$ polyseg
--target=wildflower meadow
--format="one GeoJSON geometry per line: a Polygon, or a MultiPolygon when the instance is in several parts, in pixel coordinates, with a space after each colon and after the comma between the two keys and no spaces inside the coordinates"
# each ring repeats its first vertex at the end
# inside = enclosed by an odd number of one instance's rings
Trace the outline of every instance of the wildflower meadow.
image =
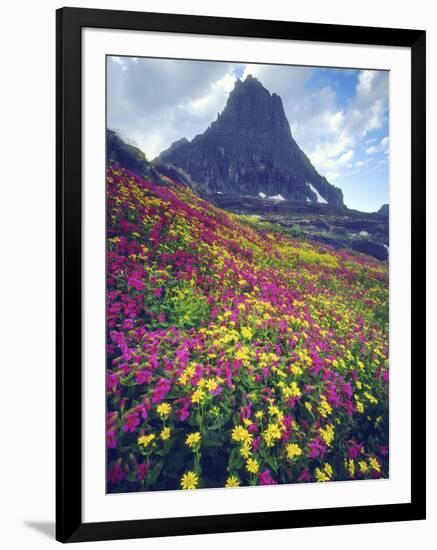
{"type": "Polygon", "coordinates": [[[229,213],[200,198],[184,184],[164,176],[162,184],[146,180],[113,164],[107,174],[107,492],[182,490],[280,484],[374,479],[388,477],[388,385],[388,265],[364,255],[288,237],[276,227],[251,217],[229,213]]]}

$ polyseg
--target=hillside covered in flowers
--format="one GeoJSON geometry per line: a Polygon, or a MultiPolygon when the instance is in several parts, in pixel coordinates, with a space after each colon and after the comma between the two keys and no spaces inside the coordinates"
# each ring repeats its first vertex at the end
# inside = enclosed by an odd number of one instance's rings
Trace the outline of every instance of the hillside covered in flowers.
{"type": "Polygon", "coordinates": [[[164,176],[162,184],[149,182],[113,164],[107,174],[107,492],[191,489],[379,478],[388,477],[388,266],[369,257],[287,237],[275,228],[251,218],[226,212],[197,197],[186,185],[164,176]]]}

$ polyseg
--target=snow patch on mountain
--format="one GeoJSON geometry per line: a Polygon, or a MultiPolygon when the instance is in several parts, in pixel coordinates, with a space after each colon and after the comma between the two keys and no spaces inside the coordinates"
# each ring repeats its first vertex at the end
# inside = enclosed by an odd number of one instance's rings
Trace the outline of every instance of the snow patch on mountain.
{"type": "Polygon", "coordinates": [[[328,204],[327,202],[314,187],[311,183],[307,182],[307,184],[314,193],[316,194],[317,198],[317,202],[323,204],[328,204]]]}

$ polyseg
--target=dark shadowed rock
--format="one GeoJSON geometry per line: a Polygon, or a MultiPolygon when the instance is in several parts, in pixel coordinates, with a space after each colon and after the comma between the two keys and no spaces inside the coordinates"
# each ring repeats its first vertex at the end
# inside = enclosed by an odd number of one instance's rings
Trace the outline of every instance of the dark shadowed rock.
{"type": "Polygon", "coordinates": [[[149,178],[156,182],[160,182],[160,177],[155,168],[146,158],[143,152],[137,147],[122,140],[116,132],[108,129],[106,135],[106,140],[107,164],[117,164],[134,172],[143,177],[149,178]]]}
{"type": "Polygon", "coordinates": [[[377,215],[384,218],[388,218],[389,216],[389,205],[387,204],[383,204],[379,210],[377,211],[377,215]]]}
{"type": "Polygon", "coordinates": [[[260,192],[267,197],[277,197],[297,201],[319,203],[325,201],[330,205],[343,206],[343,198],[341,190],[333,186],[315,170],[310,161],[294,140],[283,107],[281,98],[275,94],[270,94],[257,79],[249,75],[244,82],[237,80],[235,86],[228,99],[225,109],[203,134],[196,136],[190,143],[186,138],[173,143],[171,147],[160,154],[154,162],[160,165],[172,165],[181,169],[190,176],[199,194],[212,196],[222,193],[228,195],[257,197],[260,192]]]}
{"type": "Polygon", "coordinates": [[[383,245],[370,240],[361,239],[352,241],[352,249],[358,252],[370,255],[380,260],[384,261],[388,259],[388,249],[383,245]]]}

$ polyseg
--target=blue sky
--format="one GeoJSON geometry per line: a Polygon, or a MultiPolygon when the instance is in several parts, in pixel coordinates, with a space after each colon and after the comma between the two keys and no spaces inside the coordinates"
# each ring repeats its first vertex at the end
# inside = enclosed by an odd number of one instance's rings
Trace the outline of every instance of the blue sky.
{"type": "Polygon", "coordinates": [[[237,78],[243,79],[249,74],[257,77],[268,90],[281,96],[294,139],[311,160],[316,169],[332,183],[342,189],[347,206],[364,211],[374,211],[388,201],[389,170],[389,81],[388,72],[359,69],[341,69],[199,61],[116,57],[108,57],[107,106],[108,127],[119,131],[123,137],[136,144],[152,159],[173,142],[183,137],[190,139],[204,131],[223,109],[237,78]]]}

